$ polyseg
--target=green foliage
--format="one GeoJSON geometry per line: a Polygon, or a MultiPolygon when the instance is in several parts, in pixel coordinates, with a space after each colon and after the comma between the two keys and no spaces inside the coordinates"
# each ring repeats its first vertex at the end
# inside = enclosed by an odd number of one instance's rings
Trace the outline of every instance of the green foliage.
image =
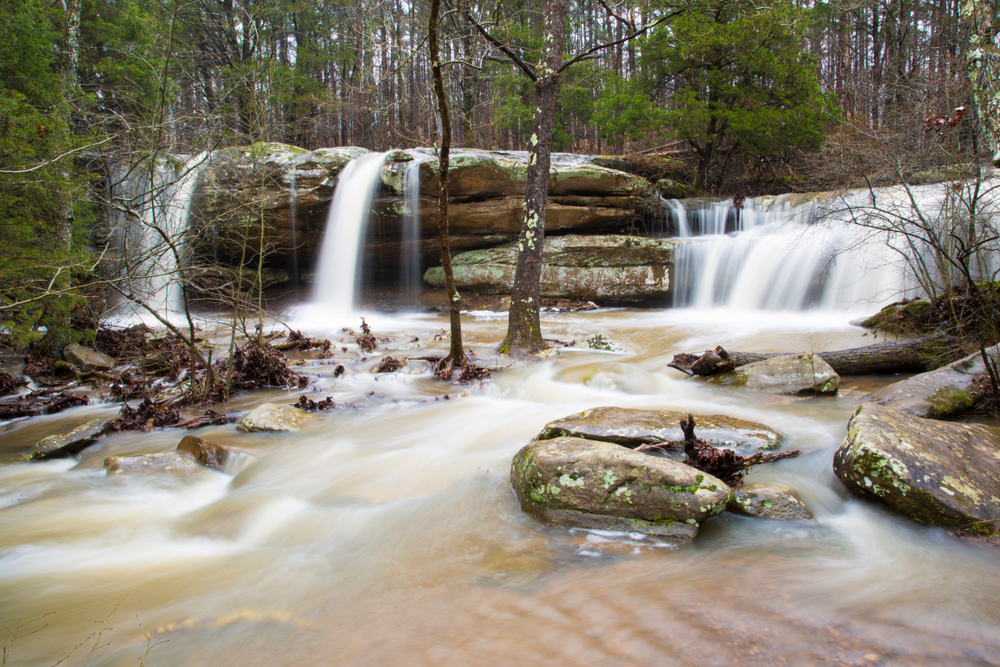
{"type": "Polygon", "coordinates": [[[669,133],[690,143],[699,154],[699,187],[703,184],[710,168],[721,150],[738,150],[755,155],[772,155],[792,148],[818,150],[827,132],[833,106],[820,90],[815,60],[804,49],[803,38],[808,27],[808,10],[781,1],[761,8],[745,0],[709,0],[678,17],[669,27],[661,28],[650,37],[643,57],[652,75],[647,84],[655,94],[674,88],[671,106],[662,120],[669,133]]]}
{"type": "Polygon", "coordinates": [[[648,135],[655,135],[661,132],[665,121],[666,111],[652,99],[640,81],[625,79],[613,73],[609,73],[605,78],[602,95],[596,106],[595,122],[601,129],[601,136],[606,139],[617,140],[624,138],[635,140],[648,135]]]}

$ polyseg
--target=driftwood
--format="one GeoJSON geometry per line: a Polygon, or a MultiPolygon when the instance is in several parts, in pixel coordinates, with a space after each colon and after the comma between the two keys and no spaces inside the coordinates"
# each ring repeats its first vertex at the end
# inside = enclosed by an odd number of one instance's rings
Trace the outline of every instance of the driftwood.
{"type": "Polygon", "coordinates": [[[697,438],[694,432],[695,422],[693,415],[689,413],[687,420],[681,419],[680,425],[684,435],[684,450],[688,458],[685,462],[689,465],[712,475],[732,487],[737,488],[742,484],[742,479],[752,466],[760,463],[771,462],[786,458],[792,458],[800,455],[800,450],[789,450],[771,453],[759,452],[749,456],[742,456],[729,449],[718,449],[706,442],[697,438]]]}
{"type": "MultiPolygon", "coordinates": [[[[837,351],[816,353],[840,375],[862,375],[889,374],[903,372],[923,372],[937,368],[964,355],[956,338],[942,334],[905,340],[881,342],[870,346],[837,351]]],[[[737,367],[789,353],[768,353],[728,352],[720,346],[699,355],[682,353],[675,355],[668,365],[689,375],[707,376],[730,371],[737,367]]]]}

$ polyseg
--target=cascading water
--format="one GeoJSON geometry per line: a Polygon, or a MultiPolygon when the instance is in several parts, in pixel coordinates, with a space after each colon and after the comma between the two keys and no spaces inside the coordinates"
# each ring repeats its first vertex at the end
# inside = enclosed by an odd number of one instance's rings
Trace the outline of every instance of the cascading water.
{"type": "Polygon", "coordinates": [[[403,234],[401,248],[401,283],[406,302],[412,305],[419,305],[422,282],[422,275],[420,261],[420,165],[427,159],[417,154],[413,161],[407,165],[404,178],[404,207],[403,234]]]}
{"type": "Polygon", "coordinates": [[[159,160],[148,169],[135,169],[128,173],[119,174],[112,186],[116,212],[113,217],[117,235],[117,245],[121,258],[120,273],[128,301],[124,308],[129,316],[143,318],[149,310],[169,320],[183,309],[179,271],[186,248],[186,236],[193,196],[200,175],[207,163],[208,153],[201,153],[187,160],[178,168],[159,160]]]}
{"type": "Polygon", "coordinates": [[[369,153],[351,161],[340,174],[328,215],[321,250],[318,258],[317,275],[313,290],[312,302],[330,310],[335,316],[350,315],[354,310],[361,269],[359,260],[370,213],[372,199],[377,189],[387,153],[369,153]]]}

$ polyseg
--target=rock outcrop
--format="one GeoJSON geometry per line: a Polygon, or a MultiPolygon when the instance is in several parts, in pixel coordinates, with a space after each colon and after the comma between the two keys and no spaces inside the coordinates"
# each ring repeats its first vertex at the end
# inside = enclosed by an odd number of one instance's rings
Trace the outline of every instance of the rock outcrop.
{"type": "MultiPolygon", "coordinates": [[[[915,416],[936,419],[948,418],[969,410],[982,397],[983,389],[977,378],[987,372],[981,354],[976,353],[933,371],[923,373],[887,386],[869,398],[871,402],[905,412],[915,416]]],[[[1000,345],[987,349],[987,354],[995,360],[1000,352],[1000,345]]]]}
{"type": "Polygon", "coordinates": [[[839,390],[840,377],[820,356],[813,354],[798,354],[773,357],[765,360],[744,365],[728,373],[708,377],[708,381],[716,384],[743,387],[755,391],[770,393],[799,395],[804,394],[834,394],[839,390]]]}
{"type": "MultiPolygon", "coordinates": [[[[604,304],[627,304],[667,301],[671,293],[671,270],[674,256],[675,240],[625,236],[591,236],[570,235],[545,238],[539,294],[546,297],[563,297],[590,300],[604,304]]],[[[454,275],[459,288],[481,294],[509,294],[515,274],[517,255],[516,243],[499,247],[456,254],[453,258],[454,275]]],[[[426,271],[424,281],[436,287],[444,284],[443,271],[439,266],[426,271]]]]}
{"type": "Polygon", "coordinates": [[[885,504],[897,512],[921,523],[956,528],[967,532],[990,535],[995,533],[1000,516],[1000,429],[983,425],[942,422],[914,416],[905,411],[868,403],[861,406],[849,422],[847,436],[834,456],[834,470],[843,483],[853,492],[885,504]]]}
{"type": "Polygon", "coordinates": [[[511,482],[523,510],[544,522],[559,526],[638,532],[686,540],[693,539],[701,522],[725,509],[732,489],[718,479],[671,459],[652,456],[610,443],[566,437],[535,441],[520,450],[512,461],[511,482]]]}
{"type": "MultiPolygon", "coordinates": [[[[641,445],[668,443],[680,452],[683,448],[684,436],[679,424],[682,419],[686,419],[687,413],[662,410],[647,410],[616,407],[597,407],[548,423],[535,439],[540,440],[564,437],[580,438],[614,443],[629,448],[635,448],[641,445]]],[[[755,450],[771,450],[779,447],[784,436],[765,425],[722,415],[697,415],[698,437],[716,447],[755,450]]]]}

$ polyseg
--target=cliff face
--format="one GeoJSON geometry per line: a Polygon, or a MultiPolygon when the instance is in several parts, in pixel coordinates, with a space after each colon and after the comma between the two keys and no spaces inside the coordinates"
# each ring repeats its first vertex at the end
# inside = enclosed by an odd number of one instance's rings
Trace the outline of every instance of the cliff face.
{"type": "MultiPolygon", "coordinates": [[[[358,148],[332,148],[307,151],[280,144],[258,144],[250,147],[217,151],[201,178],[192,206],[192,224],[213,229],[218,240],[214,252],[221,261],[237,261],[245,238],[252,257],[263,233],[271,266],[283,266],[297,249],[297,262],[307,272],[315,266],[329,207],[340,174],[350,160],[368,152],[358,148]]],[[[489,248],[516,240],[519,230],[527,161],[527,153],[459,149],[452,152],[450,225],[453,250],[489,248]]],[[[550,197],[546,229],[551,234],[605,233],[626,227],[642,218],[655,192],[646,180],[604,165],[621,166],[613,159],[556,153],[550,179],[550,197]]],[[[440,256],[437,246],[439,163],[431,149],[413,149],[389,153],[373,205],[368,247],[370,262],[387,266],[397,263],[403,239],[406,171],[415,163],[419,172],[420,250],[423,263],[434,264],[440,256]]]]}

